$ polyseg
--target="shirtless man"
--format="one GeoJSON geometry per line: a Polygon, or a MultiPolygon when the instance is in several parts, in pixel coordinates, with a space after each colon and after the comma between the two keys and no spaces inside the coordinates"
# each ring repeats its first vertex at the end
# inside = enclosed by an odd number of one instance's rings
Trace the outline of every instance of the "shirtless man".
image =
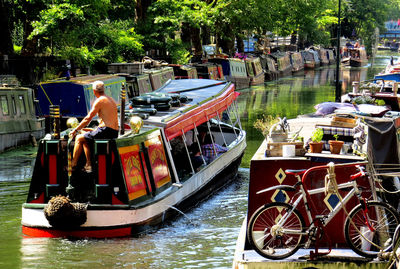
{"type": "Polygon", "coordinates": [[[92,167],[90,155],[90,148],[88,143],[96,139],[110,139],[118,137],[118,132],[119,128],[118,123],[118,118],[117,105],[115,101],[104,93],[104,83],[100,81],[93,82],[93,89],[95,97],[97,98],[93,104],[92,108],[88,114],[75,129],[71,131],[70,136],[73,137],[81,130],[88,125],[97,113],[100,119],[100,125],[94,130],[76,136],[74,147],[72,165],[72,169],[75,170],[83,148],[86,158],[86,163],[84,170],[89,173],[92,172],[92,167]]]}

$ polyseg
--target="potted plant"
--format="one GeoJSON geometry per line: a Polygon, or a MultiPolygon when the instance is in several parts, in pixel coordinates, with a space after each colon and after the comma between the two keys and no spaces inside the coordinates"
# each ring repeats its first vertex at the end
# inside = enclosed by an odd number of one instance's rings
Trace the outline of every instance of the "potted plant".
{"type": "Polygon", "coordinates": [[[312,142],[309,143],[310,147],[310,152],[315,153],[321,153],[323,148],[323,142],[321,142],[323,137],[323,130],[320,128],[316,128],[313,132],[311,136],[311,138],[312,142]]]}
{"type": "Polygon", "coordinates": [[[287,141],[288,133],[287,127],[286,124],[287,124],[286,120],[282,120],[281,118],[270,115],[266,116],[265,115],[262,119],[258,119],[254,124],[254,128],[261,130],[261,131],[266,139],[270,142],[283,142],[287,141]]]}
{"type": "Polygon", "coordinates": [[[339,154],[344,143],[344,141],[342,141],[338,140],[339,135],[337,134],[336,134],[332,136],[336,139],[334,140],[330,140],[328,141],[330,146],[330,152],[333,154],[339,154]]]}

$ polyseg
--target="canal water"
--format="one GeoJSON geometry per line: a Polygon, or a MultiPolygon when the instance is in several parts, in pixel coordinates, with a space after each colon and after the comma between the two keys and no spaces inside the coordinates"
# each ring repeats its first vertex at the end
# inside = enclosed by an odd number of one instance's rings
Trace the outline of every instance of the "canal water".
{"type": "MultiPolygon", "coordinates": [[[[21,205],[25,200],[28,191],[31,169],[36,149],[30,146],[20,148],[0,154],[0,268],[169,268],[231,268],[237,236],[247,208],[247,190],[249,178],[249,164],[251,158],[263,139],[261,133],[253,127],[255,120],[265,115],[272,115],[293,118],[300,114],[312,113],[316,104],[327,101],[335,101],[335,65],[314,70],[301,72],[292,76],[240,91],[238,102],[242,125],[247,132],[247,149],[236,181],[172,222],[159,229],[138,237],[132,238],[97,240],[80,240],[33,238],[24,238],[21,234],[21,205]]],[[[371,78],[383,69],[390,59],[388,55],[378,55],[367,67],[357,68],[341,68],[342,93],[350,90],[352,82],[371,78]]]]}

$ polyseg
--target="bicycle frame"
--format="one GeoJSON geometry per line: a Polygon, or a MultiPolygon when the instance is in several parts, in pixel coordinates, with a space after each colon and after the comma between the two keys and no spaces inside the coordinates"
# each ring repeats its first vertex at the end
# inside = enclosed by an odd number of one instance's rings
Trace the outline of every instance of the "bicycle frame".
{"type": "MultiPolygon", "coordinates": [[[[282,217],[276,225],[279,227],[282,227],[282,224],[285,223],[290,216],[293,211],[300,203],[302,201],[304,202],[307,215],[310,225],[306,231],[298,231],[285,229],[279,230],[284,233],[291,234],[296,234],[307,235],[309,230],[314,227],[314,219],[312,215],[307,201],[308,201],[307,197],[311,196],[310,195],[322,193],[325,191],[325,188],[319,188],[308,191],[305,189],[303,185],[300,185],[300,194],[299,196],[292,205],[293,208],[286,214],[282,217]]],[[[326,226],[333,218],[347,203],[354,195],[359,196],[362,194],[355,180],[349,182],[343,183],[338,185],[338,189],[342,189],[352,187],[352,189],[346,195],[335,207],[329,214],[325,215],[323,226],[326,226]]]]}

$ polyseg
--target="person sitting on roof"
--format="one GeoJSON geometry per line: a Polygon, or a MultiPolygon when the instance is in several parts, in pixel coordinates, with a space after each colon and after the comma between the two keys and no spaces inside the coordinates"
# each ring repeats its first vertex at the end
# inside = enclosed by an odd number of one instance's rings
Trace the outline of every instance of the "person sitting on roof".
{"type": "Polygon", "coordinates": [[[88,125],[96,114],[100,117],[100,124],[95,130],[77,135],[75,142],[73,154],[72,167],[73,171],[75,170],[83,148],[86,158],[86,163],[84,170],[89,173],[92,172],[92,166],[91,162],[89,142],[93,142],[94,139],[110,139],[117,138],[119,130],[118,121],[117,105],[113,98],[106,95],[104,91],[104,83],[101,81],[97,81],[93,83],[93,89],[96,99],[89,113],[80,123],[75,129],[71,131],[70,136],[73,137],[81,130],[88,125]]]}
{"type": "Polygon", "coordinates": [[[211,163],[214,159],[222,153],[226,152],[228,150],[227,148],[215,143],[213,145],[213,140],[210,134],[207,134],[204,139],[204,144],[201,146],[202,150],[203,156],[207,164],[211,163]],[[215,147],[215,151],[214,149],[215,147]]]}

